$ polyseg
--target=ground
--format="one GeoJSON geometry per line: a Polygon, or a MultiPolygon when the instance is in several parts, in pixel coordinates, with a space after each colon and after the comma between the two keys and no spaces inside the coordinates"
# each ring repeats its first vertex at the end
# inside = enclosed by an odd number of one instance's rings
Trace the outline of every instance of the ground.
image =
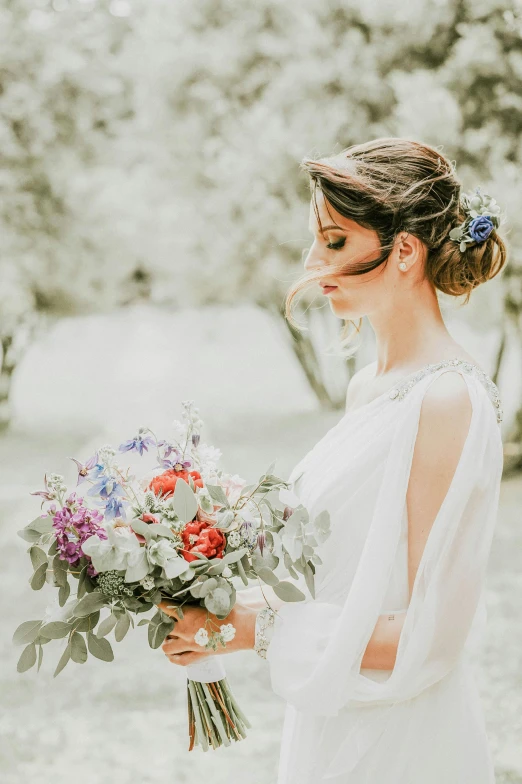
{"type": "MultiPolygon", "coordinates": [[[[179,784],[188,784],[208,778],[215,784],[224,784],[240,770],[242,784],[274,784],[284,708],[283,702],[270,691],[268,664],[253,653],[236,654],[226,659],[230,682],[253,726],[247,739],[217,752],[187,752],[185,678],[184,669],[168,663],[161,651],[150,651],[143,628],[115,646],[116,660],[111,665],[90,659],[86,665],[69,664],[56,680],[52,676],[61,643],[48,644],[41,672],[16,673],[17,650],[10,644],[13,631],[21,621],[40,616],[48,597],[29,588],[30,565],[22,541],[14,532],[34,516],[39,503],[27,493],[41,486],[44,471],[64,470],[66,455],[85,455],[79,439],[44,440],[10,434],[0,440],[1,479],[0,500],[3,562],[0,576],[3,601],[1,690],[6,708],[0,721],[2,784],[39,781],[45,784],[69,784],[73,775],[76,784],[156,784],[166,778],[179,784]]],[[[481,659],[476,664],[491,743],[498,773],[498,784],[522,783],[522,754],[519,744],[522,727],[522,680],[519,667],[522,633],[517,603],[522,581],[519,566],[522,538],[519,509],[522,492],[522,479],[503,482],[499,520],[488,574],[488,633],[481,659]]],[[[247,420],[239,417],[225,427],[213,426],[213,440],[220,445],[226,456],[225,466],[251,479],[278,457],[277,468],[282,476],[323,431],[333,424],[339,415],[318,413],[247,420]]]]}

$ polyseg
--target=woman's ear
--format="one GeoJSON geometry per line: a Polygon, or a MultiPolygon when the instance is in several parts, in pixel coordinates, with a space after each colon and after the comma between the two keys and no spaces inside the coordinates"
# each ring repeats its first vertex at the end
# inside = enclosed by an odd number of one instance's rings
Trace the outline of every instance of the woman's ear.
{"type": "Polygon", "coordinates": [[[419,238],[407,232],[400,232],[396,239],[394,250],[395,260],[399,263],[405,263],[408,269],[419,260],[423,258],[424,252],[424,245],[419,238]]]}

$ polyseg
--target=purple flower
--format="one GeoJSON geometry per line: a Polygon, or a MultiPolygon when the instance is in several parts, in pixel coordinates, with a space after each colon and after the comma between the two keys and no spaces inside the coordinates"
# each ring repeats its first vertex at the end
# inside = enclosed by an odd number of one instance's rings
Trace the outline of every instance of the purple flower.
{"type": "Polygon", "coordinates": [[[74,458],[70,458],[75,462],[78,470],[78,475],[77,486],[86,480],[93,480],[98,478],[102,474],[104,469],[103,466],[98,463],[98,452],[97,451],[84,465],[74,458]]]}
{"type": "MultiPolygon", "coordinates": [[[[44,483],[46,490],[42,491],[31,492],[30,495],[42,497],[46,501],[54,500],[56,498],[56,494],[52,491],[50,489],[48,485],[47,479],[47,475],[45,473],[44,479],[44,483]]],[[[43,506],[43,501],[42,504],[43,506]]]]}
{"type": "Polygon", "coordinates": [[[176,449],[169,448],[169,452],[162,458],[159,461],[159,466],[165,469],[176,470],[178,471],[187,470],[192,467],[192,462],[189,460],[183,460],[183,457],[180,452],[176,449]],[[174,457],[167,459],[167,455],[171,453],[174,453],[174,457]]]}
{"type": "Polygon", "coordinates": [[[494,225],[490,217],[485,215],[479,215],[470,222],[469,229],[469,234],[475,242],[480,243],[486,240],[494,229],[494,225]]]}
{"type": "Polygon", "coordinates": [[[141,457],[144,451],[148,451],[149,445],[154,445],[155,443],[154,439],[149,436],[145,436],[141,430],[136,437],[121,444],[119,448],[120,452],[138,451],[141,457]]]}
{"type": "Polygon", "coordinates": [[[125,519],[125,512],[123,502],[120,498],[113,494],[109,499],[105,507],[105,517],[108,519],[113,519],[119,517],[125,519]]]}
{"type": "Polygon", "coordinates": [[[102,525],[103,517],[99,511],[90,509],[80,504],[78,509],[74,508],[84,499],[74,500],[73,509],[66,505],[53,516],[53,527],[57,544],[57,551],[61,560],[67,560],[69,564],[76,565],[82,557],[89,558],[83,554],[81,544],[94,533],[104,540],[108,537],[102,525]]]}
{"type": "Polygon", "coordinates": [[[197,448],[199,444],[200,440],[200,435],[198,434],[193,434],[191,438],[193,446],[197,448]]]}

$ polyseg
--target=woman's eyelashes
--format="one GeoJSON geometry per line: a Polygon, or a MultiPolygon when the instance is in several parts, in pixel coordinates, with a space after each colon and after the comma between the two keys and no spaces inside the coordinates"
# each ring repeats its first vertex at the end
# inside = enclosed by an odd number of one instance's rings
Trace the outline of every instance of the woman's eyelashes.
{"type": "Polygon", "coordinates": [[[344,237],[333,243],[328,243],[327,246],[328,249],[339,250],[345,245],[346,240],[344,237]]]}

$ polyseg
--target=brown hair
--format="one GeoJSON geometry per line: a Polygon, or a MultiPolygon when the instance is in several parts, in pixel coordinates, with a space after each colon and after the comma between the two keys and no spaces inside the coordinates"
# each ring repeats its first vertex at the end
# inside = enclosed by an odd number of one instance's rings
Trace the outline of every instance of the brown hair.
{"type": "MultiPolygon", "coordinates": [[[[405,231],[419,238],[427,248],[425,274],[435,288],[446,294],[456,296],[464,295],[467,303],[473,289],[499,273],[507,259],[506,247],[497,230],[493,230],[485,242],[478,244],[467,244],[465,252],[460,250],[459,243],[449,238],[449,231],[466,219],[460,200],[461,185],[456,176],[454,165],[434,147],[402,138],[386,137],[349,147],[335,156],[316,159],[304,158],[299,166],[309,174],[315,214],[321,231],[322,227],[317,206],[316,191],[319,187],[327,205],[331,205],[338,213],[377,233],[381,246],[381,253],[376,260],[357,260],[354,264],[330,265],[327,274],[359,275],[386,264],[398,233],[405,231]]],[[[324,275],[323,271],[306,275],[295,283],[288,292],[285,304],[285,316],[294,326],[298,326],[292,316],[292,304],[297,294],[324,275]]],[[[361,327],[348,321],[342,334],[345,346],[352,334],[347,328],[350,322],[358,333],[361,327]]]]}

